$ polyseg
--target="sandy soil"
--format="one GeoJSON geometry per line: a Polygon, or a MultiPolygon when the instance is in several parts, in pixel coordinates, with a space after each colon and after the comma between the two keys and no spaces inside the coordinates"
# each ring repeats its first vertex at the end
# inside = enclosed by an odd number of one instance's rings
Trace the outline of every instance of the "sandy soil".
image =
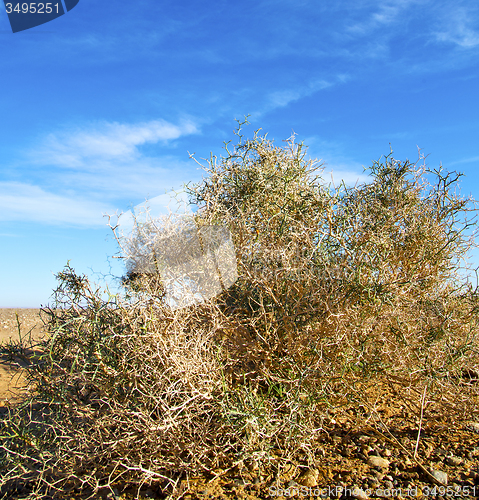
{"type": "MultiPolygon", "coordinates": [[[[33,336],[37,337],[41,335],[42,331],[42,322],[40,318],[38,309],[24,309],[20,308],[14,309],[4,309],[0,308],[0,342],[3,344],[11,339],[18,339],[19,333],[16,313],[18,316],[18,321],[20,325],[20,332],[23,337],[31,331],[33,336]]],[[[5,406],[8,402],[12,403],[18,400],[21,395],[24,380],[21,373],[15,368],[4,358],[0,357],[0,407],[5,406]]]]}

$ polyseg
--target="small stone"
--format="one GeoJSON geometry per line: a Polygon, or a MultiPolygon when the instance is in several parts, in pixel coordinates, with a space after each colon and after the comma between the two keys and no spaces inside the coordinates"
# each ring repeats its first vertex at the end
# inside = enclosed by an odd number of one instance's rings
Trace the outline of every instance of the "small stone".
{"type": "Polygon", "coordinates": [[[385,469],[389,468],[389,466],[390,462],[387,460],[383,458],[376,456],[369,456],[367,463],[371,466],[374,467],[379,467],[385,469]]]}
{"type": "Polygon", "coordinates": [[[388,449],[385,449],[383,453],[385,455],[383,456],[390,457],[392,456],[392,451],[388,449]]]}
{"type": "Polygon", "coordinates": [[[360,448],[363,455],[367,457],[370,453],[374,451],[373,448],[366,444],[362,444],[360,448]]]}
{"type": "Polygon", "coordinates": [[[473,431],[471,432],[479,433],[479,422],[475,422],[471,421],[466,424],[466,430],[473,431]]]}
{"type": "Polygon", "coordinates": [[[303,473],[298,479],[297,482],[303,486],[308,487],[315,487],[318,485],[319,471],[316,469],[309,469],[303,473]]]}
{"type": "Polygon", "coordinates": [[[388,480],[384,482],[385,489],[389,489],[390,490],[394,488],[394,485],[392,481],[390,480],[388,480]]]}
{"type": "Polygon", "coordinates": [[[367,479],[367,483],[370,488],[376,488],[379,486],[379,482],[377,478],[375,477],[371,477],[367,479]]]}
{"type": "Polygon", "coordinates": [[[447,465],[449,465],[455,467],[459,466],[463,464],[463,460],[459,457],[451,456],[453,457],[447,457],[445,461],[446,461],[447,465]]]}
{"type": "Polygon", "coordinates": [[[367,442],[371,440],[371,437],[366,435],[362,435],[357,438],[357,440],[360,442],[367,442]]]}
{"type": "Polygon", "coordinates": [[[429,471],[432,476],[443,485],[447,486],[448,482],[448,476],[445,472],[430,468],[429,471]]]}
{"type": "Polygon", "coordinates": [[[368,496],[367,495],[362,489],[356,487],[354,488],[353,488],[351,493],[352,497],[357,499],[360,500],[368,500],[368,496]]]}
{"type": "Polygon", "coordinates": [[[291,463],[287,463],[281,472],[280,478],[283,482],[287,482],[292,479],[296,474],[296,466],[291,463]]]}

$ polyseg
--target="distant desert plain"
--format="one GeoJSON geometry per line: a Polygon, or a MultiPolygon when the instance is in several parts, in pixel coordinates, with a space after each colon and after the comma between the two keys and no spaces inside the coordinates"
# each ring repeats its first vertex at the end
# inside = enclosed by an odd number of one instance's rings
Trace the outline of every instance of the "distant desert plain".
{"type": "MultiPolygon", "coordinates": [[[[30,333],[37,338],[41,337],[43,324],[39,314],[39,309],[12,308],[0,308],[0,341],[3,345],[11,339],[19,339],[19,328],[22,337],[30,333]]],[[[0,407],[4,407],[20,400],[25,386],[25,380],[22,374],[22,370],[14,366],[4,357],[0,356],[0,407]]]]}

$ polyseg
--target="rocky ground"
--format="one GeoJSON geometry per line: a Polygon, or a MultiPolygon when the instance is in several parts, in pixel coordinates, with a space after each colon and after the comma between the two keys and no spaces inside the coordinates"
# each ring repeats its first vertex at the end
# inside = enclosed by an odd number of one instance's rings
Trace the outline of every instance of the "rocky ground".
{"type": "Polygon", "coordinates": [[[368,498],[409,497],[442,499],[479,497],[479,422],[470,422],[454,425],[444,422],[429,425],[422,430],[417,453],[414,458],[418,430],[405,421],[394,429],[389,429],[398,438],[397,442],[384,432],[364,431],[355,418],[351,419],[346,416],[331,419],[325,426],[326,433],[314,467],[307,467],[293,462],[284,466],[282,471],[277,474],[264,475],[253,467],[244,466],[220,475],[209,482],[199,478],[184,485],[184,498],[242,498],[246,499],[269,498],[355,498],[362,500],[368,498]]]}
{"type": "Polygon", "coordinates": [[[316,460],[308,466],[294,461],[287,462],[276,472],[259,470],[252,464],[240,464],[232,471],[217,471],[217,477],[212,477],[209,482],[199,478],[184,485],[184,498],[242,498],[246,499],[267,498],[355,498],[362,500],[367,498],[410,497],[424,498],[433,497],[438,500],[445,498],[470,498],[479,497],[479,418],[455,419],[439,413],[433,418],[425,418],[421,421],[416,412],[405,404],[383,385],[379,384],[370,388],[369,401],[373,395],[376,402],[372,413],[353,405],[330,410],[323,422],[320,443],[314,454],[316,460]]]}
{"type": "MultiPolygon", "coordinates": [[[[322,423],[319,443],[308,463],[283,458],[269,468],[260,468],[252,461],[238,463],[233,469],[213,471],[210,476],[190,478],[179,483],[174,498],[193,499],[210,499],[319,498],[384,498],[433,497],[438,500],[446,498],[479,498],[479,404],[471,405],[477,410],[468,415],[452,417],[446,413],[428,414],[426,407],[424,419],[420,419],[417,408],[412,408],[385,386],[378,384],[369,389],[368,400],[375,401],[373,410],[352,405],[330,410],[322,423]]],[[[18,335],[17,312],[22,336],[31,331],[33,335],[40,335],[42,324],[36,309],[0,309],[0,340],[5,341],[18,335]]],[[[0,406],[12,405],[21,397],[22,377],[8,366],[4,360],[0,360],[0,406]]],[[[110,492],[106,497],[111,499],[132,498],[130,489],[110,492]]],[[[159,489],[151,488],[145,490],[143,498],[165,498],[159,489]]],[[[274,449],[271,455],[274,460],[274,449]]]]}

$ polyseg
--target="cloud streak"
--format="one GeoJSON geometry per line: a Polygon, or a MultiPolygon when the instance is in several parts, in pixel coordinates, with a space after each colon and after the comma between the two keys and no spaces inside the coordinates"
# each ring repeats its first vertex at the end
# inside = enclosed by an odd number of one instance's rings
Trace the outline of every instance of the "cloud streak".
{"type": "Polygon", "coordinates": [[[47,136],[45,144],[40,150],[36,150],[32,158],[41,163],[55,165],[64,168],[82,169],[87,168],[96,170],[96,165],[89,164],[89,160],[114,160],[129,161],[141,158],[142,155],[138,148],[144,144],[166,143],[185,135],[198,133],[197,127],[191,122],[186,122],[180,125],[174,125],[163,120],[156,120],[136,125],[104,122],[86,130],[82,129],[58,133],[52,133],[47,136]]]}
{"type": "Polygon", "coordinates": [[[321,91],[338,84],[346,82],[350,77],[346,74],[341,74],[336,76],[335,80],[317,79],[311,80],[308,84],[296,87],[270,92],[266,97],[266,102],[257,112],[252,114],[252,119],[259,119],[264,115],[279,108],[285,107],[292,103],[304,98],[309,97],[321,91]]]}
{"type": "Polygon", "coordinates": [[[434,33],[438,41],[455,44],[464,49],[470,49],[479,46],[479,15],[471,9],[467,9],[463,7],[457,7],[448,12],[447,18],[443,21],[441,30],[434,33]],[[474,24],[478,27],[475,30],[474,24]]]}
{"type": "Polygon", "coordinates": [[[170,154],[159,156],[148,156],[140,148],[146,145],[157,145],[162,152],[173,141],[187,135],[198,133],[198,129],[192,121],[186,121],[176,125],[160,119],[137,124],[101,122],[89,127],[83,127],[52,133],[41,139],[27,154],[26,168],[35,166],[36,183],[30,179],[27,183],[17,179],[0,182],[0,220],[5,221],[27,220],[54,224],[63,223],[86,226],[97,226],[105,223],[102,213],[114,213],[118,207],[125,204],[125,200],[143,199],[160,194],[189,180],[179,177],[193,165],[170,154]]]}
{"type": "Polygon", "coordinates": [[[448,163],[448,166],[452,166],[457,165],[472,163],[479,163],[479,156],[475,156],[475,157],[466,158],[448,163]]]}
{"type": "Polygon", "coordinates": [[[79,226],[100,226],[106,223],[101,214],[113,208],[107,204],[79,197],[64,196],[49,192],[37,186],[18,182],[0,182],[0,221],[31,221],[43,223],[58,224],[66,223],[79,226]]]}

